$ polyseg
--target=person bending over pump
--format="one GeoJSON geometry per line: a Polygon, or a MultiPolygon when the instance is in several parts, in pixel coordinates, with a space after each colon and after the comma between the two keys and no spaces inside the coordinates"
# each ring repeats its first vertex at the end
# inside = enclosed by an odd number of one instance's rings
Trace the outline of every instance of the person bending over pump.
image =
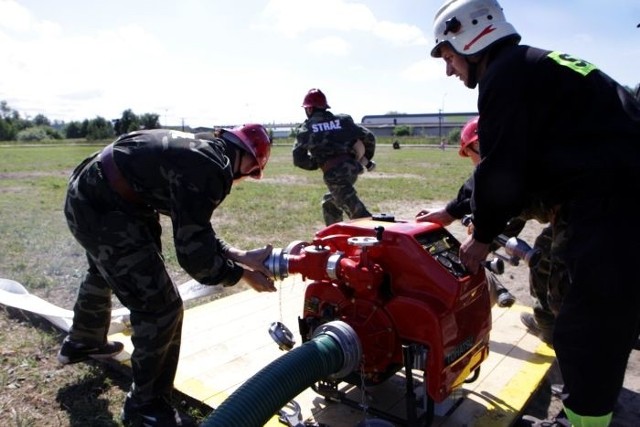
{"type": "MultiPolygon", "coordinates": [[[[432,211],[424,209],[419,212],[416,216],[417,222],[430,222],[437,223],[443,226],[447,226],[456,220],[461,220],[467,215],[471,214],[470,200],[473,189],[473,180],[471,176],[460,188],[456,198],[450,200],[444,208],[432,211]]],[[[461,132],[459,153],[460,157],[468,157],[474,166],[479,162],[478,142],[477,131],[477,122],[478,118],[476,116],[466,123],[461,132]]],[[[510,307],[515,303],[516,299],[493,272],[488,269],[485,271],[491,297],[491,305],[497,304],[501,307],[510,307]]]]}
{"type": "Polygon", "coordinates": [[[233,185],[246,178],[261,179],[270,155],[271,141],[263,125],[251,124],[232,129],[220,129],[215,135],[210,133],[194,134],[162,129],[138,131],[123,135],[105,148],[84,160],[74,171],[69,181],[64,212],[71,232],[87,253],[88,271],[80,286],[74,308],[73,324],[58,353],[59,362],[66,365],[93,358],[110,358],[123,350],[123,343],[106,341],[111,315],[112,292],[130,312],[133,350],[131,357],[133,382],[124,404],[122,420],[126,425],[163,427],[196,425],[187,415],[179,413],[170,403],[180,350],[184,308],[182,299],[165,266],[162,252],[160,214],[171,218],[176,255],[179,263],[190,276],[205,285],[233,286],[242,279],[257,292],[275,292],[270,272],[262,264],[271,252],[271,245],[247,251],[230,246],[217,236],[211,225],[212,214],[230,192],[233,185]]]}

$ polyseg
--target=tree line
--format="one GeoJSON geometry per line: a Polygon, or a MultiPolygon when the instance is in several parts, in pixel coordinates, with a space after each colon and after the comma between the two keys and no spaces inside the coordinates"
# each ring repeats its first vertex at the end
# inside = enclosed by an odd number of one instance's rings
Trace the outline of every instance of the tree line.
{"type": "Polygon", "coordinates": [[[22,117],[19,111],[12,109],[6,101],[0,101],[0,141],[16,141],[29,142],[47,140],[76,139],[99,140],[106,139],[136,130],[143,129],[156,129],[161,127],[159,120],[159,114],[147,113],[138,116],[130,109],[125,110],[119,119],[109,120],[99,116],[93,119],[85,119],[81,121],[62,122],[57,120],[51,121],[44,114],[39,114],[32,118],[22,117]]]}
{"type": "MultiPolygon", "coordinates": [[[[0,104],[0,141],[16,141],[29,142],[47,140],[76,139],[99,140],[107,139],[140,129],[157,129],[162,127],[159,121],[159,114],[153,113],[146,113],[138,116],[130,109],[124,110],[120,118],[113,120],[108,120],[99,116],[93,119],[85,119],[81,121],[73,121],[66,123],[62,121],[50,121],[44,114],[39,114],[32,118],[23,118],[19,112],[9,107],[8,103],[3,100],[0,104]]],[[[624,86],[628,91],[634,95],[640,103],[640,83],[634,89],[624,86]]],[[[396,136],[402,135],[406,130],[400,126],[394,134],[396,136]]]]}

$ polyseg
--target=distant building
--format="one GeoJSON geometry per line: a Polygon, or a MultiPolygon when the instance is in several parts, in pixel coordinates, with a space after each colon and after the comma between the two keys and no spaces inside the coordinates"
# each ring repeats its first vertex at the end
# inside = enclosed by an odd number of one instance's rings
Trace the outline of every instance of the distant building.
{"type": "Polygon", "coordinates": [[[290,138],[294,129],[299,125],[295,123],[293,124],[264,124],[265,127],[271,135],[273,139],[290,138]]]}
{"type": "Polygon", "coordinates": [[[447,135],[453,130],[460,129],[470,119],[478,115],[476,112],[464,112],[460,113],[436,113],[414,114],[365,115],[361,120],[361,124],[368,128],[377,136],[392,136],[395,128],[401,126],[405,126],[410,127],[413,136],[419,136],[442,137],[447,135]]]}
{"type": "MultiPolygon", "coordinates": [[[[407,114],[365,115],[359,123],[369,129],[377,136],[390,137],[394,136],[395,127],[405,126],[410,128],[413,136],[436,137],[441,138],[445,137],[453,130],[460,130],[467,121],[479,113],[473,112],[464,112],[460,113],[441,113],[407,114]]],[[[292,137],[292,132],[301,123],[262,123],[274,139],[287,139],[292,137]]],[[[203,127],[193,128],[194,132],[211,131],[213,128],[203,127]]],[[[237,125],[224,124],[226,125],[214,125],[215,128],[231,128],[237,125]]],[[[184,131],[192,131],[188,126],[184,131]]]]}
{"type": "MultiPolygon", "coordinates": [[[[288,138],[291,136],[292,130],[296,128],[298,124],[278,124],[271,123],[267,124],[263,124],[273,139],[277,139],[288,138]]],[[[186,127],[185,129],[181,129],[176,127],[165,127],[177,130],[183,130],[188,132],[192,132],[196,133],[201,132],[212,132],[216,128],[221,128],[230,129],[239,125],[235,125],[226,124],[224,125],[216,125],[213,127],[198,127],[194,128],[186,127]]]]}

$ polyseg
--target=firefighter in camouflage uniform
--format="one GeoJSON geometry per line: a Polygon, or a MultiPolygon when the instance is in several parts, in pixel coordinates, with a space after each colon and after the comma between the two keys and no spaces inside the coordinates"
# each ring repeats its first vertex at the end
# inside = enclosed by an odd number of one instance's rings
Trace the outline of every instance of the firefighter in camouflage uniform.
{"type": "Polygon", "coordinates": [[[74,309],[73,324],[58,353],[58,360],[63,364],[76,363],[90,358],[108,358],[123,350],[122,343],[106,341],[111,318],[112,291],[129,310],[134,350],[131,356],[133,383],[125,401],[122,418],[125,425],[166,426],[192,425],[193,420],[178,411],[169,403],[180,352],[183,313],[183,301],[164,264],[161,245],[161,226],[158,215],[166,215],[171,221],[178,264],[192,277],[202,284],[232,286],[242,279],[258,292],[275,292],[269,271],[261,264],[271,252],[271,246],[245,251],[230,246],[217,236],[211,224],[211,215],[230,192],[233,184],[247,177],[260,179],[269,157],[271,141],[262,125],[251,124],[231,129],[220,129],[214,134],[193,134],[163,129],[133,132],[122,136],[102,150],[83,161],[71,175],[66,199],[65,212],[71,232],[85,250],[89,265],[88,272],[80,286],[74,309]]]}
{"type": "Polygon", "coordinates": [[[296,130],[296,142],[293,148],[293,165],[306,170],[322,169],[323,179],[329,191],[323,196],[322,205],[323,217],[326,225],[342,221],[344,212],[351,219],[372,216],[358,196],[354,186],[358,177],[364,170],[373,171],[376,163],[372,160],[375,152],[375,136],[363,126],[355,124],[351,116],[344,114],[334,114],[328,110],[330,107],[323,92],[318,89],[311,89],[304,98],[302,106],[305,110],[307,118],[296,130]]]}

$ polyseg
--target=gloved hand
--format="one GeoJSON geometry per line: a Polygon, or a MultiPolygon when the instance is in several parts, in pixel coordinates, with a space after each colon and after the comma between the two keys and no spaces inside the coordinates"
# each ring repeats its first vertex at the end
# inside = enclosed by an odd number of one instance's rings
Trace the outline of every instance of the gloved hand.
{"type": "Polygon", "coordinates": [[[229,249],[226,255],[230,259],[249,268],[250,269],[259,272],[268,277],[272,274],[264,265],[264,261],[268,258],[272,251],[273,247],[269,244],[264,247],[250,250],[243,250],[233,247],[229,249]]]}
{"type": "MultiPolygon", "coordinates": [[[[370,172],[374,170],[376,166],[376,163],[372,160],[371,160],[366,157],[363,156],[358,159],[359,163],[363,166],[363,168],[370,172]]],[[[361,172],[360,173],[364,172],[364,170],[361,172]]]]}
{"type": "Polygon", "coordinates": [[[260,272],[247,269],[245,269],[242,278],[245,282],[251,286],[255,291],[260,292],[276,292],[277,290],[274,284],[273,279],[265,275],[260,272]]]}

